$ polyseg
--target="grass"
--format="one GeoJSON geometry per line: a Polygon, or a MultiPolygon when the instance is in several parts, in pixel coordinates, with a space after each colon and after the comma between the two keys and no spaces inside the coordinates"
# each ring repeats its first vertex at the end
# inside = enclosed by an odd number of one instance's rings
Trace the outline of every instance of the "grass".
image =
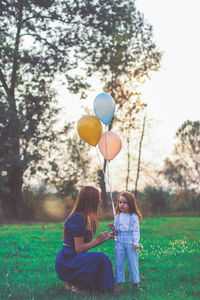
{"type": "MultiPolygon", "coordinates": [[[[163,217],[144,219],[141,223],[141,242],[145,248],[140,253],[140,259],[139,257],[141,282],[139,290],[134,293],[128,281],[128,269],[126,269],[126,283],[124,284],[123,291],[117,299],[200,299],[200,218],[196,217],[186,217],[172,218],[163,217]]],[[[17,300],[30,299],[34,300],[39,299],[57,300],[68,299],[79,299],[80,297],[64,291],[64,283],[60,281],[55,272],[54,266],[55,258],[62,245],[62,237],[63,223],[50,223],[47,224],[5,225],[0,225],[0,299],[13,299],[17,300]]],[[[102,251],[110,257],[114,265],[114,241],[112,240],[90,251],[102,251]]],[[[107,294],[103,295],[87,294],[81,298],[90,299],[114,299],[115,297],[107,294]]],[[[110,222],[100,222],[100,231],[107,230],[107,224],[110,222]]]]}

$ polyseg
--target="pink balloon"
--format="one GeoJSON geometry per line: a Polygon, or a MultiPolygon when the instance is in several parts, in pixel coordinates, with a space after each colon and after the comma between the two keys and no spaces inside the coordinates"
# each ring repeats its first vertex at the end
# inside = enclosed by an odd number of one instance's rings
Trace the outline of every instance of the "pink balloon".
{"type": "Polygon", "coordinates": [[[120,138],[117,134],[111,131],[110,131],[103,133],[98,143],[98,146],[101,153],[108,162],[116,157],[116,155],[120,152],[122,145],[121,139],[120,138]]]}

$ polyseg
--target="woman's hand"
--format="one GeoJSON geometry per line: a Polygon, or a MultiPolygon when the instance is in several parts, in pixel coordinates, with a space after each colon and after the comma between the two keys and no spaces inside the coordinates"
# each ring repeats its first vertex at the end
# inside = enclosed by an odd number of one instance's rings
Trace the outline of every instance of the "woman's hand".
{"type": "Polygon", "coordinates": [[[109,229],[113,231],[114,231],[115,227],[114,224],[108,224],[109,229]]]}
{"type": "Polygon", "coordinates": [[[107,231],[100,234],[100,235],[96,237],[96,241],[98,245],[99,245],[115,237],[115,233],[114,232],[108,233],[107,231]]]}
{"type": "Polygon", "coordinates": [[[111,231],[108,235],[110,240],[111,239],[113,238],[118,234],[116,233],[112,231],[112,233],[111,231]]]}
{"type": "Polygon", "coordinates": [[[110,239],[108,232],[106,232],[108,231],[104,232],[97,236],[96,239],[97,243],[100,244],[110,239]]]}
{"type": "Polygon", "coordinates": [[[97,236],[96,239],[94,239],[87,243],[84,243],[84,237],[74,237],[75,249],[76,252],[84,252],[92,248],[94,248],[107,241],[113,238],[114,238],[115,234],[116,233],[112,232],[109,233],[106,231],[97,236]]]}

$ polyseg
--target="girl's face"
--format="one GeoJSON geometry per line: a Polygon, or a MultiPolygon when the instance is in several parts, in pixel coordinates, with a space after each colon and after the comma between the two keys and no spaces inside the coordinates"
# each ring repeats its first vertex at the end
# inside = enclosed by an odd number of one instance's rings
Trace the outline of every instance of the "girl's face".
{"type": "Polygon", "coordinates": [[[127,199],[123,196],[120,196],[119,201],[119,210],[123,213],[129,213],[129,207],[127,199]]]}

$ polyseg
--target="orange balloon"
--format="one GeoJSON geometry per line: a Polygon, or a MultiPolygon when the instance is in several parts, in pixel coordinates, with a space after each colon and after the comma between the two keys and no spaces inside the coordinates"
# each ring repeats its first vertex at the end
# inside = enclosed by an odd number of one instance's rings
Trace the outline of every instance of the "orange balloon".
{"type": "Polygon", "coordinates": [[[107,159],[109,163],[110,161],[110,160],[114,159],[119,152],[120,152],[122,145],[122,143],[120,137],[115,133],[111,131],[109,131],[104,133],[103,133],[99,141],[98,146],[100,151],[106,160],[107,159]]]}
{"type": "Polygon", "coordinates": [[[86,115],[79,120],[77,124],[77,130],[80,137],[89,144],[93,146],[96,146],[102,134],[102,125],[98,118],[94,116],[86,115]]]}

